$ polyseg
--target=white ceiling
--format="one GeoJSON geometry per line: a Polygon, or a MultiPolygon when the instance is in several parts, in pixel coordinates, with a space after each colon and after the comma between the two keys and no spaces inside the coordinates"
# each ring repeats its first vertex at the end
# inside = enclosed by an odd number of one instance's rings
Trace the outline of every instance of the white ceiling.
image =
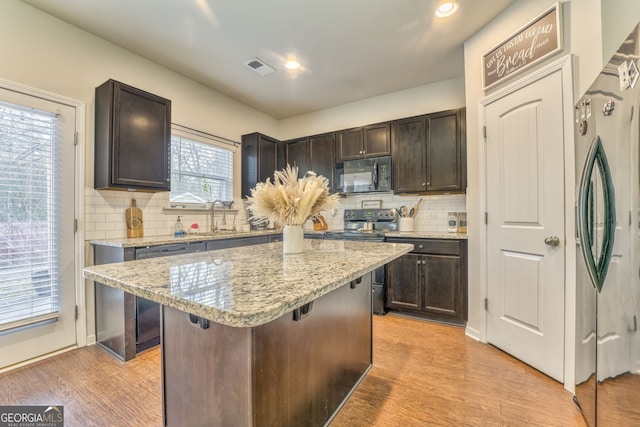
{"type": "Polygon", "coordinates": [[[286,118],[376,96],[464,75],[463,43],[515,0],[457,0],[461,5],[459,13],[447,19],[436,18],[433,11],[442,0],[57,0],[21,0],[26,3],[201,83],[279,119],[286,118]],[[243,64],[257,56],[277,71],[263,77],[243,64]],[[296,72],[288,71],[282,64],[292,54],[304,66],[296,72]]]}

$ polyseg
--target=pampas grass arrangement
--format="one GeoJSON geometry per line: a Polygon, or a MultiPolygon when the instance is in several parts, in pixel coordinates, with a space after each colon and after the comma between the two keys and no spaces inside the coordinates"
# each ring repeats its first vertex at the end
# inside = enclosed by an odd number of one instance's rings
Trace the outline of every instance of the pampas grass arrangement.
{"type": "Polygon", "coordinates": [[[275,172],[273,182],[269,179],[265,182],[258,183],[255,188],[251,190],[251,197],[247,197],[247,204],[252,216],[254,223],[262,224],[270,221],[279,226],[298,225],[303,225],[308,219],[317,217],[323,211],[337,207],[340,197],[336,194],[329,195],[328,179],[309,171],[305,177],[298,179],[298,168],[288,165],[285,169],[275,172]]]}

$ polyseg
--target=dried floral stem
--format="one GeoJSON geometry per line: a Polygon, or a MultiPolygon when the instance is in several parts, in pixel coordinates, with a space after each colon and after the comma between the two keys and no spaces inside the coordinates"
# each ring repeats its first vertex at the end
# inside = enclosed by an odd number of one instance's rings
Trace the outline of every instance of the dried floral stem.
{"type": "Polygon", "coordinates": [[[269,178],[266,182],[258,183],[255,188],[251,190],[251,197],[248,197],[248,208],[255,223],[265,223],[270,221],[280,226],[291,225],[302,225],[310,218],[318,217],[322,211],[337,207],[340,197],[336,194],[329,195],[328,179],[309,170],[304,178],[298,179],[298,168],[287,165],[285,169],[274,173],[273,183],[269,178]]]}

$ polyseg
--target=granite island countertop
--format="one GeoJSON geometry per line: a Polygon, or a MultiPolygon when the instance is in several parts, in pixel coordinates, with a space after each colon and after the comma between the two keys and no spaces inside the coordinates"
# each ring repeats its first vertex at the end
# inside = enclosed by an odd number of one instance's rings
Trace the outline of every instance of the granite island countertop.
{"type": "Polygon", "coordinates": [[[282,254],[282,242],[196,253],[92,266],[84,269],[82,274],[85,278],[218,323],[235,327],[252,327],[267,323],[312,301],[411,251],[414,245],[373,242],[305,239],[303,254],[282,254]]]}

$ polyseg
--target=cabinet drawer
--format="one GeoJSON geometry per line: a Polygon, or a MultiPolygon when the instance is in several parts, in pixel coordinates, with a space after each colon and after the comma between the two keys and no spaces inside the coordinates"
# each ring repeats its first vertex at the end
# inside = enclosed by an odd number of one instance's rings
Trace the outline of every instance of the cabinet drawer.
{"type": "Polygon", "coordinates": [[[443,255],[462,255],[462,242],[459,240],[431,239],[417,239],[395,238],[387,238],[387,242],[394,243],[404,243],[413,244],[414,246],[412,253],[428,254],[443,255]]]}
{"type": "Polygon", "coordinates": [[[194,242],[196,243],[176,244],[171,244],[148,247],[138,248],[135,249],[135,259],[138,260],[142,259],[160,257],[204,251],[206,245],[202,242],[194,242]]]}

